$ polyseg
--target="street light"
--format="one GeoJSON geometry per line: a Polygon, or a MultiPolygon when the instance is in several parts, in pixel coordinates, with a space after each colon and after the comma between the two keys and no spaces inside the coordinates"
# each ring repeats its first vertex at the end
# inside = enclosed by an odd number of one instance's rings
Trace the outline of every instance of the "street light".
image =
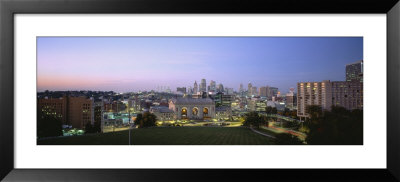
{"type": "Polygon", "coordinates": [[[129,120],[128,125],[129,123],[129,145],[131,145],[131,125],[132,127],[131,120],[131,113],[130,115],[132,108],[129,108],[128,110],[129,116],[129,120]]]}

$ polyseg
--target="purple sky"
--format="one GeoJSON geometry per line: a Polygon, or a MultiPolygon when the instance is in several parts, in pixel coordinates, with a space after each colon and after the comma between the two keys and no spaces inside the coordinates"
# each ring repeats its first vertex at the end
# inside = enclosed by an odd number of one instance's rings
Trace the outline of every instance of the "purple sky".
{"type": "Polygon", "coordinates": [[[200,82],[203,77],[207,80],[207,85],[213,80],[237,91],[241,82],[246,89],[249,82],[258,87],[267,85],[278,87],[281,92],[286,93],[290,87],[296,87],[296,82],[307,81],[319,81],[326,80],[341,81],[345,79],[345,65],[363,59],[363,37],[358,37],[37,37],[38,91],[51,90],[109,90],[121,92],[157,89],[158,86],[170,87],[173,91],[182,86],[188,87],[193,85],[194,81],[200,82]]]}

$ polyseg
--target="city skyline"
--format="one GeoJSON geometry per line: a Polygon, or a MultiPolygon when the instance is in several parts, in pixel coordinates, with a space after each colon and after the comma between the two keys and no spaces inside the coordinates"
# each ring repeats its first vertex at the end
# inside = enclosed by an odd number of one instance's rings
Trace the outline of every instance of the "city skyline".
{"type": "Polygon", "coordinates": [[[344,70],[346,65],[363,59],[363,37],[358,37],[37,37],[37,44],[37,77],[38,91],[51,90],[98,90],[122,92],[156,90],[160,86],[170,87],[173,92],[178,87],[193,87],[194,82],[201,83],[201,79],[206,79],[207,87],[212,79],[217,85],[221,83],[226,87],[233,88],[236,92],[241,84],[246,85],[251,82],[253,86],[261,87],[269,85],[277,88],[284,93],[299,82],[328,80],[339,81],[345,81],[344,70]]]}

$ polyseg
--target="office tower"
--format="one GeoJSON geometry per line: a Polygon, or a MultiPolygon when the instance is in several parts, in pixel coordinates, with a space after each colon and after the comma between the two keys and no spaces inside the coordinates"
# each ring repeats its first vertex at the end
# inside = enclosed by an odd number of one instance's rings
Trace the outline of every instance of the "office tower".
{"type": "Polygon", "coordinates": [[[232,95],[225,94],[221,92],[218,92],[215,96],[214,100],[217,107],[224,106],[228,107],[230,108],[232,103],[234,100],[234,96],[232,95]]]}
{"type": "Polygon", "coordinates": [[[212,80],[210,82],[210,87],[209,91],[214,92],[216,91],[216,82],[212,80]]]}
{"type": "Polygon", "coordinates": [[[346,81],[354,81],[363,82],[363,60],[361,60],[359,61],[354,63],[348,64],[346,66],[346,81]]]}
{"type": "Polygon", "coordinates": [[[294,92],[294,88],[293,90],[290,90],[289,93],[286,94],[286,107],[290,109],[295,109],[297,105],[297,97],[294,92]]]}
{"type": "Polygon", "coordinates": [[[224,92],[229,95],[229,94],[233,94],[233,88],[230,88],[226,87],[224,92]]]}
{"type": "Polygon", "coordinates": [[[251,95],[257,96],[258,95],[257,91],[257,87],[252,87],[251,90],[251,95]]]}
{"type": "Polygon", "coordinates": [[[196,81],[195,81],[193,90],[193,94],[197,94],[198,90],[198,86],[196,81]]]}
{"type": "Polygon", "coordinates": [[[242,82],[239,87],[239,93],[243,93],[244,90],[242,82]]]}
{"type": "Polygon", "coordinates": [[[198,91],[202,92],[206,92],[207,91],[206,88],[206,81],[207,80],[203,79],[202,78],[200,86],[200,90],[198,91]]]}
{"type": "Polygon", "coordinates": [[[218,84],[217,92],[224,92],[224,87],[222,83],[218,84]]]}
{"type": "Polygon", "coordinates": [[[248,96],[251,96],[252,94],[252,88],[253,88],[251,83],[249,83],[248,86],[248,96]]]}
{"type": "Polygon", "coordinates": [[[186,87],[177,87],[177,92],[184,94],[186,94],[186,87]]]}
{"type": "Polygon", "coordinates": [[[259,90],[259,95],[262,97],[267,97],[267,87],[260,87],[259,90]]]}
{"type": "Polygon", "coordinates": [[[278,92],[278,88],[274,87],[268,87],[268,92],[267,90],[268,94],[267,92],[268,98],[276,97],[278,92]]]}

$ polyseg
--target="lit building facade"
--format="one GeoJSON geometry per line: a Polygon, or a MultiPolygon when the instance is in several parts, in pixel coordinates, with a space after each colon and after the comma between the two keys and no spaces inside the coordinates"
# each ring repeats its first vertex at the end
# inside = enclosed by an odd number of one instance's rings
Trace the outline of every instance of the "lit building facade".
{"type": "Polygon", "coordinates": [[[215,119],[220,120],[230,120],[232,116],[232,111],[230,107],[226,107],[222,106],[223,107],[216,107],[216,110],[215,119]]]}
{"type": "Polygon", "coordinates": [[[169,109],[173,111],[174,111],[175,116],[173,117],[176,119],[190,119],[197,120],[210,119],[214,119],[215,117],[215,104],[213,100],[209,98],[201,98],[197,99],[189,98],[174,98],[169,101],[169,109]]]}
{"type": "Polygon", "coordinates": [[[298,88],[297,99],[297,115],[300,117],[308,117],[307,110],[307,106],[312,105],[316,105],[320,106],[325,110],[330,110],[332,106],[338,106],[343,107],[349,110],[358,109],[363,109],[363,82],[351,81],[350,82],[344,81],[336,81],[332,82],[328,81],[324,81],[322,82],[305,82],[297,84],[298,88]]]}
{"type": "Polygon", "coordinates": [[[267,105],[266,101],[258,98],[252,98],[248,103],[248,109],[251,111],[261,112],[265,112],[266,110],[267,105]]]}
{"type": "Polygon", "coordinates": [[[329,110],[330,110],[332,103],[331,83],[328,79],[327,81],[319,82],[305,82],[297,83],[297,90],[298,88],[297,97],[297,115],[300,117],[308,117],[307,110],[307,106],[312,105],[317,105],[322,107],[322,109],[329,110]]]}
{"type": "Polygon", "coordinates": [[[58,98],[42,98],[38,99],[38,109],[46,114],[53,115],[57,118],[61,120],[64,125],[72,125],[73,128],[77,128],[82,129],[88,123],[94,124],[94,99],[88,99],[85,97],[75,97],[65,96],[58,98]]]}
{"type": "Polygon", "coordinates": [[[59,119],[64,124],[62,125],[66,125],[68,124],[67,115],[67,97],[63,96],[65,97],[55,98],[49,98],[45,97],[45,98],[38,99],[38,108],[36,108],[45,114],[52,115],[59,119]]]}

